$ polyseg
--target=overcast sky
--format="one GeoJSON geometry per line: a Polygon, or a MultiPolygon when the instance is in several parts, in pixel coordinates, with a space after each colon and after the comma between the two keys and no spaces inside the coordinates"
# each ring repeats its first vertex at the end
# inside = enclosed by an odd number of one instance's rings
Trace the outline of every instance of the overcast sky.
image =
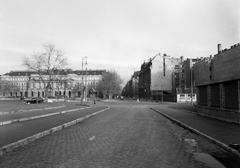
{"type": "Polygon", "coordinates": [[[43,43],[50,42],[54,43],[56,47],[62,50],[68,59],[68,68],[77,69],[81,69],[82,56],[88,56],[88,69],[115,69],[125,81],[129,80],[134,71],[139,70],[142,63],[158,53],[165,53],[171,56],[176,57],[184,56],[184,58],[190,58],[205,57],[216,54],[217,50],[217,44],[221,43],[223,48],[229,48],[230,46],[240,42],[240,0],[0,0],[0,74],[6,73],[12,70],[25,70],[21,65],[24,56],[29,56],[34,52],[40,51],[43,43]]]}

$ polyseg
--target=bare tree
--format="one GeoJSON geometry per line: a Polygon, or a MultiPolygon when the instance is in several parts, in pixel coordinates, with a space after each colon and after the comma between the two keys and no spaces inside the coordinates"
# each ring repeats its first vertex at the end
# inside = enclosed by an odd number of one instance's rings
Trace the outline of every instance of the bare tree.
{"type": "Polygon", "coordinates": [[[111,99],[114,94],[119,94],[121,90],[121,85],[123,81],[119,75],[118,75],[116,71],[112,70],[110,71],[108,71],[103,74],[102,79],[99,83],[97,87],[97,91],[100,92],[101,92],[105,95],[108,96],[109,99],[111,99]]]}
{"type": "Polygon", "coordinates": [[[51,43],[45,43],[41,46],[43,46],[43,52],[34,53],[30,56],[32,57],[24,57],[22,65],[26,67],[30,70],[37,72],[38,76],[39,76],[39,80],[43,83],[45,92],[47,98],[49,95],[48,91],[51,89],[51,82],[53,81],[54,77],[54,70],[60,69],[67,65],[67,59],[62,52],[58,49],[56,49],[55,45],[51,43]],[[43,78],[46,74],[48,77],[48,79],[47,80],[43,78]]]}

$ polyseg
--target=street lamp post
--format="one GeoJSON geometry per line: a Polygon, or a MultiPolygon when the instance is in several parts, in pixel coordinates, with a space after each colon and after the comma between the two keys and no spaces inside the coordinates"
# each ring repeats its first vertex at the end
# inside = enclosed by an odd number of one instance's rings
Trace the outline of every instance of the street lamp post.
{"type": "Polygon", "coordinates": [[[87,92],[88,87],[87,80],[87,56],[86,58],[86,63],[85,61],[86,69],[86,81],[85,94],[85,104],[87,104],[87,96],[88,90],[87,92]]]}
{"type": "MultiPolygon", "coordinates": [[[[81,92],[81,104],[83,104],[84,92],[84,88],[83,83],[84,79],[83,74],[84,60],[85,59],[87,59],[87,56],[83,57],[82,58],[82,77],[81,86],[82,84],[81,90],[82,94],[81,92]]],[[[87,64],[87,61],[86,62],[87,64]]]]}

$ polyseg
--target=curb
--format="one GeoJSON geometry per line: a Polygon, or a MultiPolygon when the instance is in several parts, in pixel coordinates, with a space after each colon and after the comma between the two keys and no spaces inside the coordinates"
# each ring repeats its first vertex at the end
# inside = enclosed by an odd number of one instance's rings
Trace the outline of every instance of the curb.
{"type": "Polygon", "coordinates": [[[0,114],[10,114],[18,112],[34,111],[40,110],[55,109],[65,107],[65,105],[60,105],[62,106],[48,107],[36,109],[29,109],[23,110],[25,109],[21,110],[18,110],[6,112],[0,112],[0,114]]]}
{"type": "Polygon", "coordinates": [[[48,135],[53,134],[53,133],[61,130],[68,127],[76,124],[99,113],[103,112],[110,109],[110,107],[108,107],[104,109],[82,117],[72,121],[66,123],[56,127],[54,127],[45,131],[41,132],[26,138],[22,139],[18,141],[4,146],[0,148],[0,156],[5,154],[5,153],[9,152],[14,149],[27,144],[31,142],[41,138],[48,135]]]}
{"type": "Polygon", "coordinates": [[[91,108],[91,106],[84,108],[82,108],[74,109],[62,111],[60,112],[58,112],[47,114],[36,116],[35,116],[24,118],[17,119],[11,120],[0,122],[0,126],[11,124],[19,122],[22,122],[32,120],[41,118],[48,117],[55,115],[63,114],[65,113],[72,112],[85,109],[87,108],[91,108]]]}
{"type": "Polygon", "coordinates": [[[232,153],[239,158],[240,158],[240,153],[236,150],[231,148],[227,145],[226,144],[219,141],[199,131],[179,121],[163,113],[158,110],[155,109],[151,107],[149,108],[156,112],[162,115],[173,122],[182,127],[186,129],[190,130],[190,132],[192,132],[208,140],[222,148],[232,153]]]}

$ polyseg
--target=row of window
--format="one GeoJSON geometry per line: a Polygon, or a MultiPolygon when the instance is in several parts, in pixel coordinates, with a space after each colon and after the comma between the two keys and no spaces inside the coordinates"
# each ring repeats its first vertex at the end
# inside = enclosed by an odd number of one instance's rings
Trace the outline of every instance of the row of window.
{"type": "MultiPolygon", "coordinates": [[[[102,78],[100,77],[90,77],[92,76],[89,77],[88,75],[87,80],[100,80],[102,78]]],[[[76,80],[80,80],[81,82],[82,78],[82,77],[77,78],[75,77],[72,79],[76,80]]],[[[86,80],[86,77],[84,75],[83,79],[86,80]]]]}
{"type": "MultiPolygon", "coordinates": [[[[42,83],[36,82],[34,83],[29,83],[29,87],[32,88],[44,88],[44,84],[42,83]]],[[[17,86],[20,88],[25,87],[23,88],[27,87],[28,83],[26,82],[13,82],[12,85],[17,86]]],[[[53,82],[55,83],[51,83],[51,84],[53,88],[64,87],[65,83],[59,83],[53,82]]],[[[75,86],[79,85],[80,86],[82,85],[81,82],[74,82],[72,83],[67,83],[67,85],[68,87],[75,86]]],[[[88,87],[89,86],[95,86],[100,82],[87,82],[88,87]]],[[[86,85],[86,83],[84,80],[83,85],[85,85],[86,85]]]]}
{"type": "Polygon", "coordinates": [[[10,81],[28,81],[28,78],[4,78],[5,80],[10,81]]]}
{"type": "MultiPolygon", "coordinates": [[[[56,89],[59,88],[70,87],[79,86],[77,85],[81,86],[82,84],[78,82],[79,83],[66,83],[68,84],[62,83],[51,83],[51,87],[56,89]]],[[[44,84],[42,83],[32,83],[31,85],[30,83],[30,88],[40,88],[38,89],[44,88],[44,84]]],[[[99,83],[97,82],[87,82],[87,83],[88,86],[92,86],[97,87],[95,86],[99,83]]],[[[84,84],[85,86],[86,82],[83,82],[83,86],[84,84]]],[[[26,87],[26,84],[25,85],[26,87]]]]}
{"type": "MultiPolygon", "coordinates": [[[[29,81],[29,78],[4,78],[5,80],[10,81],[29,81]]],[[[91,80],[95,81],[96,80],[97,81],[101,79],[101,77],[87,77],[87,79],[84,75],[84,79],[83,77],[84,80],[88,79],[86,80],[91,80]]],[[[72,78],[75,80],[81,81],[82,79],[81,77],[77,78],[72,78]]],[[[39,78],[35,78],[33,79],[39,80],[39,78]]],[[[42,79],[46,80],[49,78],[44,78],[42,79]]]]}
{"type": "MultiPolygon", "coordinates": [[[[36,74],[35,75],[25,76],[10,76],[6,75],[2,76],[5,80],[14,81],[25,81],[29,79],[30,78],[36,78],[36,79],[40,77],[36,74]]],[[[81,79],[82,77],[82,75],[55,75],[52,77],[59,78],[66,78],[81,79]]],[[[94,80],[100,80],[102,76],[102,75],[85,75],[84,73],[83,77],[85,78],[87,76],[87,79],[94,80]]],[[[48,79],[48,76],[46,75],[41,76],[45,79],[48,79]]]]}

